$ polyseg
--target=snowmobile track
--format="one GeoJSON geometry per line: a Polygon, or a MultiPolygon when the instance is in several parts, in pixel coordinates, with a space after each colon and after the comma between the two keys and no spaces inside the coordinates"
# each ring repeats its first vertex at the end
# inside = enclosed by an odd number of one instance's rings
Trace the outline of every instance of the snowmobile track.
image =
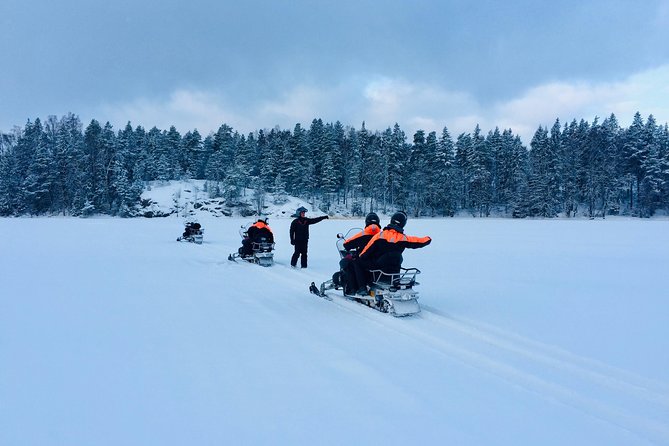
{"type": "MultiPolygon", "coordinates": [[[[329,296],[334,306],[358,318],[363,318],[383,330],[387,330],[421,344],[438,354],[506,382],[514,387],[533,394],[542,399],[569,407],[628,432],[654,444],[669,444],[669,427],[666,416],[649,417],[635,413],[634,407],[652,407],[652,414],[666,414],[669,409],[669,393],[665,385],[610,366],[484,323],[459,319],[424,306],[421,313],[409,318],[395,318],[333,292],[329,296]],[[468,340],[463,344],[458,343],[458,337],[468,340]],[[596,397],[591,396],[593,388],[597,388],[596,397]],[[460,345],[468,345],[467,350],[460,345]]],[[[276,278],[302,293],[308,293],[305,284],[311,283],[313,276],[307,270],[284,268],[262,269],[264,273],[276,278]]]]}
{"type": "Polygon", "coordinates": [[[499,340],[495,335],[486,333],[470,324],[450,323],[444,316],[433,316],[421,313],[415,320],[445,326],[451,331],[461,332],[481,347],[474,350],[461,348],[452,339],[448,332],[438,337],[433,334],[434,330],[420,330],[420,324],[409,324],[394,318],[382,321],[375,318],[376,322],[384,324],[387,328],[421,343],[440,354],[473,368],[496,377],[545,399],[571,407],[592,417],[616,426],[654,443],[665,444],[669,443],[669,425],[666,421],[666,417],[653,420],[632,411],[627,407],[648,406],[648,400],[659,405],[653,413],[666,413],[667,395],[662,391],[643,391],[634,383],[620,384],[619,378],[601,372],[595,373],[566,359],[550,355],[547,346],[538,350],[527,350],[528,340],[499,340]],[[604,398],[594,398],[579,390],[583,386],[597,386],[604,398]],[[616,406],[603,401],[617,401],[616,406]],[[552,364],[547,373],[545,363],[552,364]],[[608,386],[602,386],[601,379],[608,386]]]}

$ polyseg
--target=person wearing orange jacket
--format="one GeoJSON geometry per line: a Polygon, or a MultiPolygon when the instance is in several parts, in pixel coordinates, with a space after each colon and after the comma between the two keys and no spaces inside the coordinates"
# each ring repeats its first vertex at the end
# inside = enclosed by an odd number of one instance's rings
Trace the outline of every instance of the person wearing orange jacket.
{"type": "Polygon", "coordinates": [[[364,248],[374,235],[380,232],[380,220],[377,214],[371,211],[365,218],[365,228],[361,231],[350,237],[344,242],[343,246],[346,251],[359,253],[364,248]]]}
{"type": "Polygon", "coordinates": [[[431,238],[427,236],[423,237],[409,236],[403,234],[407,219],[406,212],[397,212],[392,216],[389,224],[380,232],[374,236],[360,253],[357,261],[353,262],[357,284],[362,284],[355,293],[359,295],[368,295],[367,284],[367,270],[381,270],[389,274],[399,273],[402,262],[402,253],[406,248],[415,249],[424,247],[431,243],[431,238]]]}
{"type": "Polygon", "coordinates": [[[242,256],[252,255],[252,247],[254,242],[258,242],[263,237],[270,243],[274,243],[274,238],[273,233],[268,224],[268,218],[261,218],[247,229],[246,233],[247,237],[242,240],[242,246],[239,251],[242,256]]]}
{"type": "Polygon", "coordinates": [[[365,228],[359,232],[345,240],[343,247],[349,253],[340,260],[340,270],[344,274],[345,290],[346,294],[354,293],[359,288],[353,268],[352,263],[367,244],[373,237],[380,232],[380,219],[376,213],[370,212],[365,219],[365,228]]]}

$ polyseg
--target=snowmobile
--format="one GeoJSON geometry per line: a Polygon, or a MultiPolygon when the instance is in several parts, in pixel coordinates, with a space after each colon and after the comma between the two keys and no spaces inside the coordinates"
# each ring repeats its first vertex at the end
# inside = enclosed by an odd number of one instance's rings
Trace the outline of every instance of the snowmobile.
{"type": "Polygon", "coordinates": [[[183,235],[177,238],[177,241],[182,241],[194,243],[198,244],[202,244],[203,240],[203,233],[204,231],[200,224],[196,222],[187,222],[185,225],[185,229],[183,235]]]}
{"type": "MultiPolygon", "coordinates": [[[[237,258],[266,267],[268,266],[272,266],[274,262],[273,259],[274,254],[273,252],[275,244],[264,237],[261,237],[256,240],[250,242],[250,253],[245,253],[243,247],[240,247],[236,253],[233,253],[228,256],[228,260],[233,261],[237,258]]],[[[248,239],[248,226],[241,225],[240,234],[243,240],[248,239]]]]}
{"type": "MultiPolygon", "coordinates": [[[[389,313],[397,317],[413,315],[421,311],[418,302],[419,294],[414,288],[418,283],[415,278],[421,272],[416,268],[401,268],[398,273],[389,273],[379,270],[369,270],[370,278],[367,295],[354,294],[348,285],[347,272],[342,266],[347,262],[340,262],[340,270],[333,274],[333,278],[324,282],[318,287],[313,281],[310,286],[310,291],[318,296],[328,298],[326,291],[333,289],[337,290],[341,289],[345,298],[361,303],[384,313],[389,313]]],[[[341,259],[352,259],[357,253],[347,251],[343,246],[345,241],[361,229],[353,228],[346,235],[338,234],[336,245],[341,259]]]]}

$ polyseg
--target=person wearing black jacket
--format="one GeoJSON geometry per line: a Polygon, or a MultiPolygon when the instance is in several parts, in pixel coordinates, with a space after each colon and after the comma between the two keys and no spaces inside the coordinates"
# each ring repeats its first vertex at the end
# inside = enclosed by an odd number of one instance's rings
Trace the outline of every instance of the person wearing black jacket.
{"type": "Polygon", "coordinates": [[[298,258],[300,258],[302,268],[307,268],[307,253],[309,234],[309,225],[317,223],[329,217],[327,215],[314,218],[307,218],[305,215],[308,209],[301,207],[296,210],[297,219],[293,220],[290,226],[290,241],[293,246],[294,244],[294,253],[291,259],[291,266],[296,267],[298,258]]]}

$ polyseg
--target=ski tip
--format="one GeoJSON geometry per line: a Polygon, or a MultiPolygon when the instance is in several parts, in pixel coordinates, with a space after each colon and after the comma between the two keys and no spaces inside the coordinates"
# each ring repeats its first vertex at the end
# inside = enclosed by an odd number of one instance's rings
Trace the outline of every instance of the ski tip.
{"type": "Polygon", "coordinates": [[[309,285],[309,290],[311,293],[322,297],[322,296],[319,289],[315,284],[315,282],[311,282],[310,287],[309,285]]]}

